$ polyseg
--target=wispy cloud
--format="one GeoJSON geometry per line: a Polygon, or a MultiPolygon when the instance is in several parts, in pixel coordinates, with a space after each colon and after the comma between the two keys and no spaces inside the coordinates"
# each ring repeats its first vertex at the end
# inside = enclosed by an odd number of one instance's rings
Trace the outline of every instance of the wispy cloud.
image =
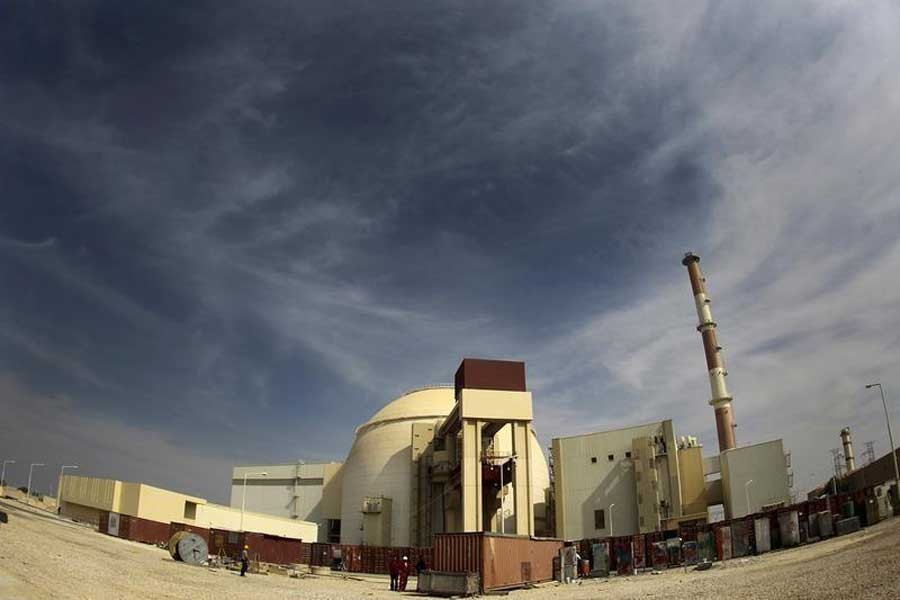
{"type": "Polygon", "coordinates": [[[898,160],[897,8],[887,1],[851,8],[838,3],[695,3],[690,6],[493,2],[474,8],[410,3],[389,12],[377,4],[353,13],[324,4],[301,15],[264,5],[251,13],[220,7],[212,21],[184,7],[164,46],[117,44],[114,33],[127,23],[157,40],[158,16],[107,15],[110,32],[83,29],[79,19],[36,19],[54,26],[71,52],[22,57],[20,48],[42,48],[28,18],[10,15],[19,42],[1,53],[11,74],[0,97],[1,176],[15,185],[0,237],[0,267],[26,282],[37,298],[59,297],[51,312],[17,297],[3,301],[15,329],[3,332],[11,353],[26,353],[86,383],[117,382],[101,399],[70,395],[69,407],[111,410],[110,427],[193,434],[191,452],[253,460],[343,456],[356,425],[404,388],[449,379],[459,357],[477,355],[526,359],[542,437],[673,416],[680,432],[701,434],[708,447],[715,447],[706,373],[681,251],[702,254],[728,363],[741,442],[784,435],[798,470],[825,469],[830,436],[849,423],[862,439],[883,439],[861,380],[887,376],[900,348],[896,318],[900,210],[898,160]],[[91,351],[71,354],[66,339],[91,336],[91,351]],[[42,310],[51,326],[37,329],[42,310]],[[60,206],[78,209],[60,218],[60,206]]]}

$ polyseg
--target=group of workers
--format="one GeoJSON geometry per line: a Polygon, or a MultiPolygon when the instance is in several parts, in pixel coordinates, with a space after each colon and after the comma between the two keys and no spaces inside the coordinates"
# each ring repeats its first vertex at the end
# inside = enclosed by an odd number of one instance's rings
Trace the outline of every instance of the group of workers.
{"type": "MultiPolygon", "coordinates": [[[[407,556],[403,556],[402,559],[395,557],[390,559],[388,563],[388,567],[390,578],[390,591],[406,591],[410,568],[409,561],[407,556]]],[[[420,557],[416,565],[416,575],[428,569],[424,558],[420,557]]]]}

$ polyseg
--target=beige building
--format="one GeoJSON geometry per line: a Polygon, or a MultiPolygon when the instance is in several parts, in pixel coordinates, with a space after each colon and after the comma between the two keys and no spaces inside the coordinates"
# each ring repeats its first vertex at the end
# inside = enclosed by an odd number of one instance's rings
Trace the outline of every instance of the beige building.
{"type": "Polygon", "coordinates": [[[781,440],[725,450],[719,456],[703,457],[702,448],[693,437],[682,437],[676,442],[671,420],[608,431],[554,439],[552,445],[554,484],[556,535],[567,540],[608,537],[675,529],[681,522],[707,521],[710,507],[723,505],[725,518],[741,517],[751,512],[789,501],[789,467],[781,440]]]}
{"type": "Polygon", "coordinates": [[[727,518],[737,518],[757,512],[766,507],[790,503],[789,474],[789,461],[785,453],[782,439],[734,448],[722,452],[719,457],[721,470],[722,498],[727,518]]]}
{"type": "Polygon", "coordinates": [[[230,504],[234,508],[240,508],[243,500],[247,510],[287,518],[318,523],[318,542],[340,542],[342,463],[299,463],[244,466],[233,467],[230,504]]]}
{"type": "Polygon", "coordinates": [[[232,531],[247,531],[310,541],[317,539],[317,524],[299,520],[282,518],[246,511],[242,519],[240,509],[209,503],[206,499],[163,489],[141,483],[71,475],[64,475],[61,486],[61,515],[98,526],[106,515],[126,515],[154,524],[167,527],[172,523],[181,523],[207,529],[222,529],[232,531]]]}
{"type": "Polygon", "coordinates": [[[635,534],[667,528],[681,520],[706,519],[706,504],[700,448],[687,439],[682,442],[683,457],[676,441],[671,419],[627,428],[554,439],[551,450],[554,470],[556,536],[569,540],[635,534]]]}

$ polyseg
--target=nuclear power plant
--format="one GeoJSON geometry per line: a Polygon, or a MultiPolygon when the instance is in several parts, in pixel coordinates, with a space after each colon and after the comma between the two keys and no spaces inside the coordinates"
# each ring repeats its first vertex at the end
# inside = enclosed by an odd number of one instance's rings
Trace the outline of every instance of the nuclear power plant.
{"type": "Polygon", "coordinates": [[[532,397],[526,387],[524,363],[507,361],[464,359],[456,372],[455,383],[412,390],[392,401],[356,429],[356,438],[344,463],[237,466],[233,471],[231,504],[238,507],[245,498],[247,509],[319,523],[319,541],[380,546],[429,546],[435,532],[489,531],[525,535],[550,535],[547,519],[547,497],[550,486],[548,466],[533,428],[532,397]]]}
{"type": "Polygon", "coordinates": [[[551,440],[552,475],[535,433],[531,393],[526,386],[524,362],[465,358],[457,369],[454,384],[424,387],[402,394],[357,427],[354,442],[344,463],[240,466],[233,469],[231,505],[245,503],[249,510],[318,523],[319,542],[377,546],[430,546],[434,534],[479,531],[524,535],[555,536],[569,540],[653,532],[708,521],[710,507],[721,506],[726,518],[739,517],[790,502],[790,459],[780,439],[737,447],[731,395],[726,384],[727,374],[699,256],[688,252],[681,263],[687,267],[707,368],[719,448],[718,454],[705,455],[696,436],[676,436],[672,419],[551,440]]]}

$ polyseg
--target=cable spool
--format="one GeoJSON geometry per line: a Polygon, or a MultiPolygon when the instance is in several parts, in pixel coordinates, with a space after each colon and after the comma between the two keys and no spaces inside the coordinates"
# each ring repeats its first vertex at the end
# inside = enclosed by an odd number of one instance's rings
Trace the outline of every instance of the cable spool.
{"type": "Polygon", "coordinates": [[[198,535],[193,533],[183,532],[187,534],[181,538],[177,543],[177,555],[180,560],[186,563],[196,565],[200,565],[208,560],[208,547],[206,541],[198,535]]]}
{"type": "Polygon", "coordinates": [[[172,558],[178,561],[182,560],[178,555],[178,551],[177,546],[180,540],[184,538],[189,532],[185,531],[178,531],[171,537],[168,543],[167,548],[172,558]]]}

